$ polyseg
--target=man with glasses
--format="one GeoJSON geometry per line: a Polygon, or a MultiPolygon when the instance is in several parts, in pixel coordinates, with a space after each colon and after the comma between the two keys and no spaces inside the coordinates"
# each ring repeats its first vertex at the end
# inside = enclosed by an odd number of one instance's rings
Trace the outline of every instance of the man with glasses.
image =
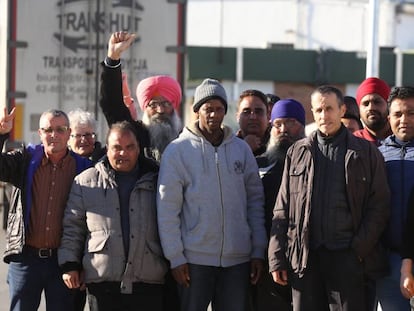
{"type": "Polygon", "coordinates": [[[244,90],[239,97],[238,110],[236,116],[240,128],[236,135],[247,142],[255,156],[261,155],[266,149],[266,145],[269,139],[270,133],[267,107],[267,96],[260,91],[256,90],[244,90]]]}
{"type": "Polygon", "coordinates": [[[69,146],[72,151],[83,157],[87,157],[94,162],[96,162],[105,155],[105,149],[97,139],[96,130],[96,120],[90,112],[85,111],[81,109],[76,109],[69,112],[68,115],[70,122],[71,134],[68,142],[69,146]]]}
{"type": "MultiPolygon", "coordinates": [[[[57,249],[60,244],[63,212],[74,176],[92,164],[89,160],[81,157],[68,150],[67,143],[71,132],[67,115],[63,111],[51,109],[45,112],[40,117],[38,134],[42,143],[38,145],[30,145],[21,150],[0,154],[0,180],[10,183],[14,186],[8,219],[8,224],[6,238],[7,242],[4,257],[4,261],[9,264],[8,280],[10,296],[10,310],[37,310],[40,302],[42,291],[45,291],[47,310],[74,310],[73,297],[75,293],[66,288],[63,282],[57,260],[57,249]]],[[[6,108],[3,116],[0,120],[0,144],[2,148],[12,128],[12,124],[15,114],[14,109],[9,115],[6,108]]]]}
{"type": "MultiPolygon", "coordinates": [[[[124,104],[122,89],[121,57],[122,53],[128,49],[135,39],[137,35],[124,32],[116,32],[111,35],[108,44],[107,58],[102,62],[101,91],[100,105],[109,125],[115,122],[124,120],[131,121],[135,121],[134,124],[142,129],[142,123],[146,126],[149,132],[150,148],[148,155],[159,161],[166,146],[174,139],[178,136],[182,129],[182,123],[177,111],[180,105],[182,97],[181,88],[177,81],[172,77],[164,75],[152,76],[142,80],[138,85],[136,93],[139,105],[143,112],[142,121],[137,121],[132,119],[131,115],[128,109],[124,104]]],[[[146,147],[141,137],[142,147],[146,147]]]]}

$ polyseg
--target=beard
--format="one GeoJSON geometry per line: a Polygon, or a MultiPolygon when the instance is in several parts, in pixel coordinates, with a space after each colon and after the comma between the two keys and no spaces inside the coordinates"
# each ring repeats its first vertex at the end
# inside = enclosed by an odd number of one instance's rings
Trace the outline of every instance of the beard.
{"type": "Polygon", "coordinates": [[[375,132],[380,130],[384,128],[387,122],[387,117],[378,113],[374,113],[376,114],[378,118],[373,120],[368,119],[370,118],[365,118],[364,122],[365,126],[375,132]]]}
{"type": "Polygon", "coordinates": [[[305,136],[302,135],[295,137],[289,135],[285,133],[282,133],[275,137],[271,135],[270,139],[265,152],[264,155],[268,159],[269,163],[274,163],[278,161],[284,162],[288,150],[291,145],[298,140],[303,138],[305,136]]]}
{"type": "Polygon", "coordinates": [[[177,115],[175,110],[171,116],[155,114],[154,116],[150,117],[145,113],[143,116],[143,122],[147,127],[149,131],[151,146],[151,153],[155,160],[160,161],[162,154],[169,143],[176,138],[177,138],[182,129],[182,125],[181,121],[177,115]]]}

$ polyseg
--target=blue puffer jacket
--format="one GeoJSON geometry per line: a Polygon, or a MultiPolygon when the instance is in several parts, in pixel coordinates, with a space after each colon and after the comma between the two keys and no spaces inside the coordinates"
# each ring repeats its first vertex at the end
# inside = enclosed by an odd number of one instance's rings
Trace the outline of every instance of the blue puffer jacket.
{"type": "Polygon", "coordinates": [[[388,178],[388,182],[391,192],[391,215],[388,227],[385,236],[385,245],[395,252],[400,252],[402,244],[402,239],[403,229],[407,218],[408,202],[410,192],[414,185],[414,141],[404,142],[397,139],[395,135],[391,135],[385,140],[383,145],[379,147],[385,159],[388,178]]]}

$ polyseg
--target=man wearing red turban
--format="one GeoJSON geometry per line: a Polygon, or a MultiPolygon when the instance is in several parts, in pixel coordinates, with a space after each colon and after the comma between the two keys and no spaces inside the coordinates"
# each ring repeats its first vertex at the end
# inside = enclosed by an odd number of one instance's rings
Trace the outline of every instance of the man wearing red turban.
{"type": "Polygon", "coordinates": [[[364,80],[357,89],[356,99],[359,106],[360,116],[364,124],[364,128],[354,132],[355,136],[363,138],[374,143],[378,146],[382,144],[382,141],[392,133],[388,120],[388,113],[387,100],[390,93],[390,88],[385,81],[375,77],[371,77],[364,80]]]}
{"type": "MultiPolygon", "coordinates": [[[[138,84],[136,93],[139,105],[143,113],[142,118],[142,122],[149,131],[150,149],[148,154],[156,160],[160,161],[162,153],[167,145],[178,136],[182,129],[182,123],[180,118],[178,112],[182,97],[181,87],[175,79],[169,76],[163,75],[149,77],[143,80],[138,84]]],[[[124,32],[116,32],[111,35],[108,44],[108,50],[106,59],[102,63],[103,70],[101,78],[101,93],[100,104],[103,112],[109,124],[121,120],[134,121],[129,111],[119,99],[124,97],[119,92],[119,86],[122,82],[121,69],[121,54],[128,49],[135,39],[137,35],[124,32]]]]}

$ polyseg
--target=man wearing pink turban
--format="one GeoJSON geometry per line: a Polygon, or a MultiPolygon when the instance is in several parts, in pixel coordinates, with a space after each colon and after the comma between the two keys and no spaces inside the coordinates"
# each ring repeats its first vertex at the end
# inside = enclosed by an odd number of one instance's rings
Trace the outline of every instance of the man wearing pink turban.
{"type": "MultiPolygon", "coordinates": [[[[125,32],[116,32],[111,35],[108,44],[107,58],[101,63],[102,71],[99,103],[109,125],[119,121],[125,120],[134,124],[138,133],[138,142],[143,153],[153,158],[159,162],[162,154],[167,145],[178,136],[182,129],[182,123],[177,111],[181,103],[182,95],[180,86],[176,80],[168,76],[155,76],[144,79],[137,86],[137,99],[142,112],[142,122],[131,115],[130,107],[132,102],[123,102],[128,98],[128,94],[123,94],[123,85],[126,92],[126,85],[122,83],[121,60],[121,54],[130,47],[136,36],[125,32]]],[[[164,310],[173,311],[179,311],[180,308],[176,284],[171,274],[167,273],[163,300],[164,310]]]]}
{"type": "MultiPolygon", "coordinates": [[[[149,150],[146,150],[147,155],[153,157],[155,160],[160,161],[162,153],[167,145],[178,136],[182,129],[182,123],[180,118],[178,112],[182,97],[181,87],[175,79],[169,76],[163,75],[149,77],[143,80],[138,84],[136,94],[142,113],[142,122],[146,127],[149,133],[150,146],[149,150]]],[[[116,32],[111,35],[108,44],[108,50],[106,59],[102,62],[101,91],[100,105],[105,116],[109,124],[118,121],[126,120],[133,121],[130,111],[125,106],[123,102],[119,100],[124,97],[119,92],[119,87],[122,83],[121,66],[121,54],[126,51],[135,39],[137,35],[124,32],[116,32]]]]}
{"type": "Polygon", "coordinates": [[[141,110],[144,111],[148,106],[153,98],[158,96],[163,98],[171,104],[172,108],[178,110],[181,100],[181,90],[180,86],[176,80],[169,76],[162,75],[155,76],[149,77],[143,80],[138,84],[136,93],[141,110]]]}

